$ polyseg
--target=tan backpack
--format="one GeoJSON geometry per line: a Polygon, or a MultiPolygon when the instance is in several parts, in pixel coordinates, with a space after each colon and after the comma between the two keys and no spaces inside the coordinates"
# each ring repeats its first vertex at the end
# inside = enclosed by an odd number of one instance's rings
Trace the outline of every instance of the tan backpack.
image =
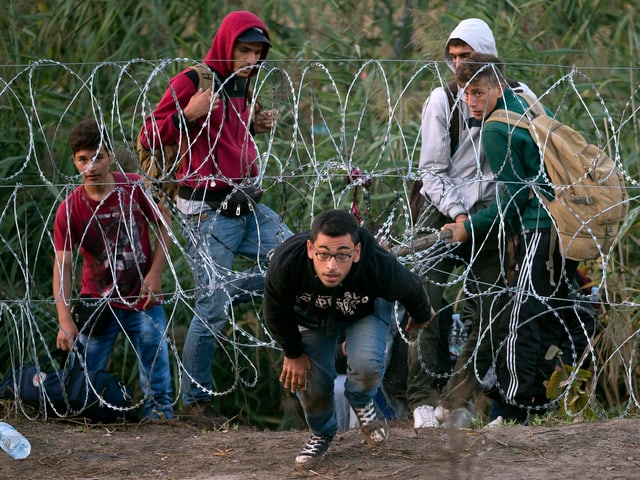
{"type": "Polygon", "coordinates": [[[550,117],[539,102],[522,96],[530,107],[524,115],[502,109],[494,111],[486,121],[498,121],[516,127],[527,128],[542,152],[549,183],[553,187],[555,199],[549,200],[540,193],[556,226],[560,251],[566,258],[579,261],[592,259],[608,254],[629,211],[629,205],[624,176],[614,161],[600,148],[587,142],[583,136],[570,127],[550,117]]]}
{"type": "MultiPolygon", "coordinates": [[[[141,144],[141,137],[144,133],[144,126],[138,134],[136,147],[141,171],[145,181],[150,187],[157,200],[173,201],[177,194],[178,184],[174,174],[180,169],[184,157],[187,153],[187,140],[179,144],[170,144],[154,150],[148,150],[141,144]]],[[[198,74],[198,84],[194,87],[205,90],[213,86],[213,72],[205,65],[198,64],[192,67],[198,74]]]]}

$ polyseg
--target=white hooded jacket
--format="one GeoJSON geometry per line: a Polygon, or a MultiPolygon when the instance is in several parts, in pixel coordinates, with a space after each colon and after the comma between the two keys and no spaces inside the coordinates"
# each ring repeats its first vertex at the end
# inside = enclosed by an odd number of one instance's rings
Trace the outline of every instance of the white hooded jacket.
{"type": "MultiPolygon", "coordinates": [[[[480,142],[481,123],[473,118],[462,96],[462,89],[458,91],[456,103],[461,115],[459,125],[458,148],[451,152],[449,127],[451,115],[451,111],[445,86],[434,89],[425,102],[422,112],[422,142],[419,165],[419,170],[423,184],[420,192],[427,198],[427,208],[435,207],[444,215],[452,219],[461,214],[471,214],[491,203],[495,194],[494,176],[481,151],[480,142]]],[[[497,56],[497,49],[492,31],[483,20],[473,18],[462,20],[451,33],[445,45],[444,57],[449,67],[454,71],[453,63],[448,51],[448,44],[453,39],[463,40],[476,51],[497,56]]],[[[524,84],[520,83],[515,90],[534,96],[533,92],[524,84]]]]}

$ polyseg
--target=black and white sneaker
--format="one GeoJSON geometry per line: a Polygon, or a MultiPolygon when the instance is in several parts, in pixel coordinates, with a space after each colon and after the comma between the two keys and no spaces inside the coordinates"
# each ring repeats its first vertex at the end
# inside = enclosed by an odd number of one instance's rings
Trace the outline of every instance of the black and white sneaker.
{"type": "Polygon", "coordinates": [[[333,436],[317,435],[312,433],[295,459],[296,467],[302,467],[306,468],[315,465],[326,453],[333,439],[333,436]]]}
{"type": "Polygon", "coordinates": [[[386,441],[389,435],[389,429],[386,418],[383,415],[379,414],[373,401],[373,399],[367,406],[359,408],[352,407],[355,412],[359,422],[360,428],[366,442],[372,446],[377,446],[386,441]]]}

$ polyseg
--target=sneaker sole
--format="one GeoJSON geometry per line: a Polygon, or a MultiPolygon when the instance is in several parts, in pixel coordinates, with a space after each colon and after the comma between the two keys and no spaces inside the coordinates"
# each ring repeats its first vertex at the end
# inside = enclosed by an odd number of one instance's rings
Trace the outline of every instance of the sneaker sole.
{"type": "Polygon", "coordinates": [[[388,426],[384,429],[384,434],[380,434],[380,433],[376,431],[369,433],[367,433],[361,430],[361,433],[363,437],[363,441],[370,447],[379,447],[387,441],[389,437],[389,431],[388,426]],[[372,437],[373,434],[377,439],[372,437]]]}
{"type": "Polygon", "coordinates": [[[313,468],[319,465],[323,460],[326,454],[326,452],[321,455],[321,456],[310,459],[304,462],[300,462],[296,461],[295,464],[295,469],[300,470],[305,470],[313,468]]]}

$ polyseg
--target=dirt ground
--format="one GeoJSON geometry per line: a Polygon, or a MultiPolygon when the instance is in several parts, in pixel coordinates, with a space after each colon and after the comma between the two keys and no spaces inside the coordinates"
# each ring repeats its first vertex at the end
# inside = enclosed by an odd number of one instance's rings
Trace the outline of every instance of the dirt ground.
{"type": "Polygon", "coordinates": [[[378,479],[382,478],[468,480],[631,479],[640,478],[640,419],[618,419],[594,423],[579,423],[556,426],[508,426],[474,431],[468,430],[427,429],[415,431],[409,422],[392,423],[391,436],[384,446],[374,452],[361,442],[359,431],[352,430],[338,435],[332,444],[323,463],[313,470],[297,471],[293,466],[295,456],[308,436],[304,431],[259,431],[242,426],[223,431],[201,431],[184,423],[172,422],[168,423],[89,426],[79,423],[52,421],[28,421],[12,422],[32,443],[32,453],[26,460],[14,460],[0,450],[0,479],[61,480],[118,479],[219,480],[270,479],[378,479]]]}

